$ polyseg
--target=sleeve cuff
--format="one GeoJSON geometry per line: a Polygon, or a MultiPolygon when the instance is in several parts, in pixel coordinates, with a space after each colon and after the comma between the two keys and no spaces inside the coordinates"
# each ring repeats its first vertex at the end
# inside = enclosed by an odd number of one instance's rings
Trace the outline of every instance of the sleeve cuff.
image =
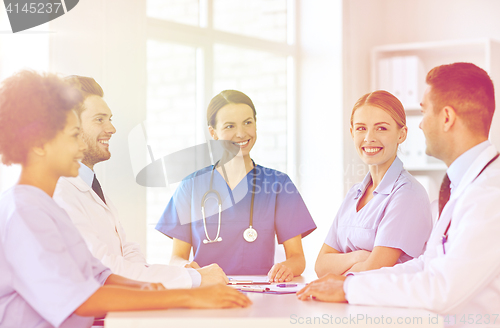
{"type": "Polygon", "coordinates": [[[353,273],[349,273],[346,277],[345,282],[344,280],[343,288],[345,295],[346,300],[349,302],[348,298],[348,294],[349,284],[350,281],[354,275],[353,273]]]}
{"type": "Polygon", "coordinates": [[[187,268],[187,270],[191,278],[192,282],[192,287],[199,287],[201,284],[201,274],[196,270],[192,268],[187,268]]]}

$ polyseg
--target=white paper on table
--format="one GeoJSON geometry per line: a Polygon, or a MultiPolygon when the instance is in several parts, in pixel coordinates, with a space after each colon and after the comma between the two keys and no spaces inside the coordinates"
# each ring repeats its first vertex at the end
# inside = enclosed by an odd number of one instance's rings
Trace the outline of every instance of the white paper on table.
{"type": "Polygon", "coordinates": [[[304,283],[296,283],[298,284],[293,283],[294,287],[278,287],[279,284],[275,283],[271,285],[229,285],[232,287],[240,291],[245,292],[251,292],[277,294],[293,294],[305,287],[307,285],[304,283]]]}
{"type": "Polygon", "coordinates": [[[233,276],[228,276],[229,280],[232,281],[250,281],[252,282],[248,284],[257,283],[267,283],[269,282],[269,278],[267,276],[263,275],[231,275],[233,276]]]}
{"type": "MultiPolygon", "coordinates": [[[[278,287],[279,284],[274,284],[265,287],[269,289],[268,292],[270,292],[283,294],[290,293],[295,293],[297,292],[306,286],[306,284],[304,283],[296,283],[297,286],[291,287],[278,287]]],[[[293,283],[287,283],[290,284],[295,284],[293,283]]]]}

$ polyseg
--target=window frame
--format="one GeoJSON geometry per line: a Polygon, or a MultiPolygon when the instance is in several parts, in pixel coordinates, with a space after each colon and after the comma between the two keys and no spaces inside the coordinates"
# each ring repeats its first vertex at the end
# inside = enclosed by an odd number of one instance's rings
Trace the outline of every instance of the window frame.
{"type": "Polygon", "coordinates": [[[244,35],[236,34],[214,29],[213,24],[213,0],[200,0],[199,21],[201,26],[196,26],[169,21],[147,16],[146,21],[146,40],[152,40],[196,47],[196,65],[202,67],[196,70],[197,118],[197,126],[196,143],[206,142],[204,114],[205,107],[210,101],[213,91],[214,69],[214,44],[220,44],[266,52],[287,58],[287,120],[286,173],[297,183],[297,112],[297,77],[299,48],[295,42],[298,22],[296,12],[298,0],[287,0],[287,38],[287,42],[277,42],[244,35]]]}

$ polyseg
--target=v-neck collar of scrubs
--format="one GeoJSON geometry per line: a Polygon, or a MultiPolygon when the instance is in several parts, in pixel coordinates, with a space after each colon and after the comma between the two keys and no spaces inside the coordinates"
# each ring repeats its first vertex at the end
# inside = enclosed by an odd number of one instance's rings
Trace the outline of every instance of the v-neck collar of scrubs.
{"type": "Polygon", "coordinates": [[[255,165],[253,169],[248,172],[247,173],[238,183],[235,187],[236,188],[231,189],[229,185],[222,174],[216,169],[214,171],[218,173],[220,179],[224,180],[229,191],[235,190],[236,189],[241,185],[243,181],[248,181],[248,177],[251,173],[253,175],[252,171],[253,172],[255,168],[255,165]]]}
{"type": "MultiPolygon", "coordinates": [[[[398,177],[403,169],[403,163],[397,156],[385,174],[381,182],[373,192],[375,194],[382,194],[389,195],[392,191],[394,187],[396,181],[398,177]]],[[[357,193],[354,199],[357,200],[363,195],[372,180],[370,172],[368,172],[361,184],[358,187],[357,193]]]]}
{"type": "Polygon", "coordinates": [[[217,172],[217,174],[214,173],[214,187],[216,184],[216,178],[219,182],[222,180],[226,187],[227,193],[228,191],[228,196],[224,197],[223,204],[229,195],[231,201],[231,205],[233,205],[240,200],[240,197],[236,197],[239,200],[235,201],[235,195],[241,195],[241,199],[246,195],[249,190],[248,182],[249,180],[249,174],[252,177],[257,174],[253,172],[256,170],[256,165],[252,160],[254,166],[238,183],[232,190],[229,185],[225,179],[216,168],[212,168],[213,171],[217,172]]]}

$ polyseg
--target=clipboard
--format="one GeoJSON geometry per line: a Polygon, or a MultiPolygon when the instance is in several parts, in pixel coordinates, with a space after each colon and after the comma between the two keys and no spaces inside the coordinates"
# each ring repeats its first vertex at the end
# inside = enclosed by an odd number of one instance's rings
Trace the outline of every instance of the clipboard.
{"type": "Polygon", "coordinates": [[[272,284],[267,280],[267,277],[262,277],[242,276],[239,277],[237,276],[233,277],[229,277],[229,280],[228,285],[230,286],[251,285],[268,285],[272,284]]]}
{"type": "Polygon", "coordinates": [[[272,283],[268,282],[261,281],[243,280],[230,280],[228,283],[228,285],[269,285],[272,283]]]}
{"type": "Polygon", "coordinates": [[[235,286],[236,289],[243,292],[251,292],[271,294],[294,294],[306,286],[306,284],[297,284],[297,286],[291,287],[278,287],[276,284],[265,287],[263,286],[249,285],[245,285],[235,286]]]}

